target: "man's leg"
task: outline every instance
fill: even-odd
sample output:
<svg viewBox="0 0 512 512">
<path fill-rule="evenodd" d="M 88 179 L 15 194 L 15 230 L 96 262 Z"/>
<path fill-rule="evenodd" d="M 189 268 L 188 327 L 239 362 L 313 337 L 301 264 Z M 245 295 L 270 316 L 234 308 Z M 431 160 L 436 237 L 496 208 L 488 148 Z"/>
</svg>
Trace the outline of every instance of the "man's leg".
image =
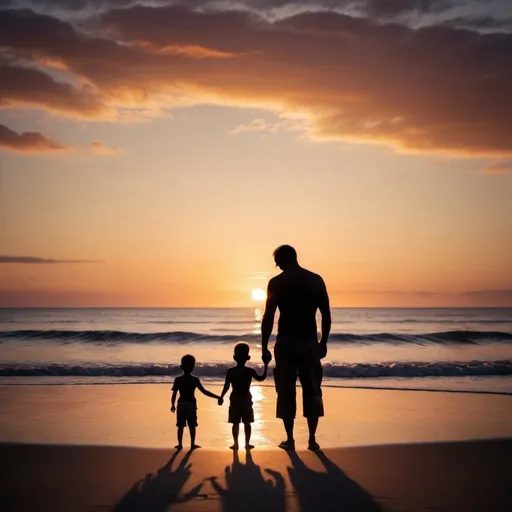
<svg viewBox="0 0 512 512">
<path fill-rule="evenodd" d="M 317 417 L 308 417 L 307 420 L 309 432 L 309 445 L 312 447 L 317 444 L 316 441 L 316 432 L 318 424 L 319 418 Z"/>
<path fill-rule="evenodd" d="M 285 429 L 287 437 L 286 441 L 282 444 L 294 445 L 294 418 L 283 418 L 283 422 Z"/>
<path fill-rule="evenodd" d="M 277 343 L 275 350 L 275 354 L 276 366 L 274 372 L 274 376 L 277 395 L 277 418 L 282 418 L 287 437 L 286 441 L 283 441 L 279 446 L 284 449 L 294 449 L 295 445 L 294 438 L 294 421 L 296 413 L 296 390 L 297 368 L 288 351 Z"/>
<path fill-rule="evenodd" d="M 304 415 L 307 419 L 309 432 L 309 437 L 308 448 L 312 450 L 318 450 L 319 446 L 316 440 L 316 433 L 319 417 L 323 416 L 324 413 L 321 386 L 323 372 L 320 359 L 317 356 L 317 347 L 314 346 L 306 351 L 301 359 L 299 366 L 299 377 L 303 392 L 303 411 Z"/>
</svg>

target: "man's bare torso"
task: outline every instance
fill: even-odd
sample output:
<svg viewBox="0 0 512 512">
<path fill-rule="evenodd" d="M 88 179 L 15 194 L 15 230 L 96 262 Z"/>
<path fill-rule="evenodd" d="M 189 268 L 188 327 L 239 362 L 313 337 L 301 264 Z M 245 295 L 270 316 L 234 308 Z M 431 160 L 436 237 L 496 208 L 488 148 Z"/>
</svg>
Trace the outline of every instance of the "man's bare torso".
<svg viewBox="0 0 512 512">
<path fill-rule="evenodd" d="M 277 339 L 285 341 L 318 341 L 316 311 L 320 307 L 323 297 L 326 293 L 324 281 L 320 276 L 301 267 L 285 271 L 271 280 L 269 284 L 269 290 L 273 297 L 280 312 Z"/>
</svg>

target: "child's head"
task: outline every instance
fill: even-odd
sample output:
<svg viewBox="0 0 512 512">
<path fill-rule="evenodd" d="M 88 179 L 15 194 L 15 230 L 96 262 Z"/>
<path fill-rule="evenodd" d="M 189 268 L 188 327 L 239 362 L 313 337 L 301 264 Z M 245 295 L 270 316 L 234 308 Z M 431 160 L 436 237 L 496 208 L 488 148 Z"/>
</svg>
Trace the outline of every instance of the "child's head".
<svg viewBox="0 0 512 512">
<path fill-rule="evenodd" d="M 195 357 L 189 354 L 186 355 L 181 358 L 181 366 L 180 366 L 183 371 L 187 373 L 191 373 L 193 370 L 195 366 L 195 361 L 196 363 Z"/>
<path fill-rule="evenodd" d="M 250 361 L 250 354 L 249 356 L 250 349 L 248 344 L 244 343 L 239 343 L 235 346 L 234 351 L 234 355 L 233 357 L 236 362 L 241 364 L 245 364 L 249 359 Z"/>
</svg>

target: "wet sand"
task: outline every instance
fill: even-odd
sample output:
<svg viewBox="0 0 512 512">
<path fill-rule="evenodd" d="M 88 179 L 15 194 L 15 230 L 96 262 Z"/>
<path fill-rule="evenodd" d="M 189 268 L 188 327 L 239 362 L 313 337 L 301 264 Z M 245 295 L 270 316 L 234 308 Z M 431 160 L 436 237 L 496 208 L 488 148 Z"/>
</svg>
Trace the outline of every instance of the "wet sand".
<svg viewBox="0 0 512 512">
<path fill-rule="evenodd" d="M 170 384 L 129 384 L 125 385 L 112 385 L 0 386 L 0 442 L 96 445 L 109 446 L 114 445 L 168 449 L 176 444 L 176 417 L 169 411 L 170 395 Z M 435 392 L 323 388 L 326 417 L 321 419 L 318 431 L 318 440 L 323 448 L 332 448 L 368 445 L 424 443 L 481 439 L 512 438 L 512 396 Z M 283 438 L 282 422 L 275 417 L 275 390 L 270 386 L 256 386 L 252 387 L 255 417 L 253 428 L 253 443 L 259 448 L 274 448 Z M 198 393 L 198 442 L 205 448 L 228 448 L 232 443 L 230 426 L 227 422 L 228 408 L 227 400 L 222 408 L 212 399 Z M 298 417 L 296 423 L 297 450 L 307 446 L 307 429 L 305 419 Z M 220 393 L 220 384 L 205 382 L 206 387 L 216 393 Z M 300 405 L 301 396 L 299 388 L 298 399 Z M 188 444 L 188 433 L 184 441 Z"/>
</svg>

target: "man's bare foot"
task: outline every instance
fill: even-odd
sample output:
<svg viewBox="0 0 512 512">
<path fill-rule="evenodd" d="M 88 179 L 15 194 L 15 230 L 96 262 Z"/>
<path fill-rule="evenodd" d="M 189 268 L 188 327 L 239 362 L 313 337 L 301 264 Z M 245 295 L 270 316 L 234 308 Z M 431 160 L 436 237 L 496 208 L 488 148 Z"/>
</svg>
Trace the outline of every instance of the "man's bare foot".
<svg viewBox="0 0 512 512">
<path fill-rule="evenodd" d="M 179 444 L 175 446 L 175 449 L 179 451 L 183 449 L 183 445 Z"/>
<path fill-rule="evenodd" d="M 235 451 L 239 450 L 239 446 L 238 443 L 233 444 L 231 447 L 230 445 L 230 449 Z"/>
<path fill-rule="evenodd" d="M 248 444 L 245 445 L 245 449 L 248 450 L 250 450 L 254 448 L 254 445 L 248 443 Z"/>
<path fill-rule="evenodd" d="M 196 444 L 194 444 L 191 446 L 191 450 L 193 450 L 201 448 L 201 446 Z"/>
<path fill-rule="evenodd" d="M 316 441 L 315 439 L 310 439 L 308 445 L 308 450 L 315 451 L 321 450 L 319 445 Z"/>
<path fill-rule="evenodd" d="M 280 448 L 286 450 L 295 450 L 295 442 L 292 438 L 292 440 L 287 440 L 282 442 L 278 445 L 279 447 Z"/>
</svg>

